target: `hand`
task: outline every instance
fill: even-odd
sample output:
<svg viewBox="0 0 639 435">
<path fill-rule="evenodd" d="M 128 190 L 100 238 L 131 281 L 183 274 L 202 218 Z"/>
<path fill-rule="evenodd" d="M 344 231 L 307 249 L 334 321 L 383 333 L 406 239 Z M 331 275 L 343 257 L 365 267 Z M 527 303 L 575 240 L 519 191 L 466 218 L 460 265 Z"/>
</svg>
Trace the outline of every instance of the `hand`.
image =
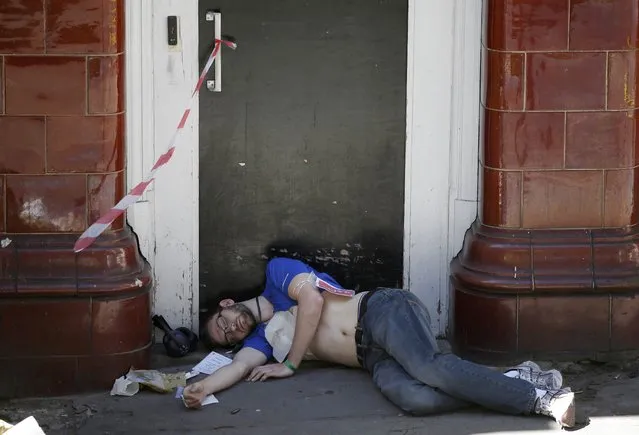
<svg viewBox="0 0 639 435">
<path fill-rule="evenodd" d="M 183 400 L 185 404 L 188 408 L 198 409 L 202 406 L 202 402 L 206 396 L 206 394 L 203 385 L 197 382 L 186 387 L 183 392 Z"/>
<path fill-rule="evenodd" d="M 255 368 L 248 377 L 247 380 L 252 382 L 259 381 L 263 381 L 269 378 L 284 378 L 292 376 L 295 372 L 283 364 L 279 363 L 275 364 L 269 364 L 260 366 Z"/>
</svg>

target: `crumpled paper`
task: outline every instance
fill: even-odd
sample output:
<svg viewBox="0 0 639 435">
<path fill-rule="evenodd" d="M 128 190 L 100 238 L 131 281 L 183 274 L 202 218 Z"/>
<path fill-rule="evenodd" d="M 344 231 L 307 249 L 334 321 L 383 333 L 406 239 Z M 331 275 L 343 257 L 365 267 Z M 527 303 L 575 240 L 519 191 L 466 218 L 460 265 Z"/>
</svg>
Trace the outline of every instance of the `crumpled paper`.
<svg viewBox="0 0 639 435">
<path fill-rule="evenodd" d="M 2 420 L 0 420 L 0 435 L 2 435 L 6 433 L 7 431 L 13 427 L 14 426 Z"/>
<path fill-rule="evenodd" d="M 33 416 L 30 416 L 20 422 L 14 426 L 0 419 L 0 435 L 45 435 L 44 431 L 41 428 Z"/>
<path fill-rule="evenodd" d="M 139 383 L 129 380 L 125 375 L 115 380 L 114 384 L 109 395 L 132 396 L 139 392 Z"/>
<path fill-rule="evenodd" d="M 170 374 L 162 373 L 156 370 L 135 370 L 131 369 L 126 375 L 115 380 L 114 384 L 111 391 L 110 395 L 133 396 L 139 391 L 141 385 L 158 392 L 163 393 L 167 393 L 172 391 L 178 387 L 182 387 L 186 386 L 186 373 L 182 372 Z"/>
</svg>

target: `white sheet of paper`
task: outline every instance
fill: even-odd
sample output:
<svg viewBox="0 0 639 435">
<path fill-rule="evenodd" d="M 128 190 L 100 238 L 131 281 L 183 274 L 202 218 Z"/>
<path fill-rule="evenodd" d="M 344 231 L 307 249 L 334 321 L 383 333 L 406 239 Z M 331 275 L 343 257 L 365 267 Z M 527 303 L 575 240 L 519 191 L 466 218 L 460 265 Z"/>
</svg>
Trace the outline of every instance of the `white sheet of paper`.
<svg viewBox="0 0 639 435">
<path fill-rule="evenodd" d="M 191 372 L 197 372 L 209 375 L 211 374 L 220 368 L 231 363 L 233 359 L 231 359 L 213 351 L 208 355 L 193 368 Z"/>
<path fill-rule="evenodd" d="M 203 399 L 202 406 L 219 403 L 218 399 L 212 394 Z"/>
<path fill-rule="evenodd" d="M 45 433 L 39 425 L 33 416 L 30 416 L 8 430 L 5 434 L 10 435 L 45 435 Z"/>
<path fill-rule="evenodd" d="M 211 374 L 220 368 L 231 363 L 233 360 L 214 351 L 210 353 L 203 359 L 189 372 L 185 375 L 187 380 L 201 373 L 209 375 Z M 203 399 L 202 406 L 219 403 L 218 399 L 212 394 Z M 178 387 L 176 391 L 175 397 L 183 400 L 183 393 L 184 387 Z"/>
</svg>

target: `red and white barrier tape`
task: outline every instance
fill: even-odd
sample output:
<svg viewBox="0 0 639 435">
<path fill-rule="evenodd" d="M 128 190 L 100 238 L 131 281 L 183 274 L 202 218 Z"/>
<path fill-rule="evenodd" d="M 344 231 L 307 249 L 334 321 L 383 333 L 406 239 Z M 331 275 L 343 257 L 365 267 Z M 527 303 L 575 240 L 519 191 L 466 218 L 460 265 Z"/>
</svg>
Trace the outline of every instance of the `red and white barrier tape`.
<svg viewBox="0 0 639 435">
<path fill-rule="evenodd" d="M 233 42 L 216 39 L 213 49 L 201 73 L 198 81 L 176 130 L 170 140 L 168 150 L 160 156 L 147 176 L 110 210 L 102 216 L 94 223 L 79 237 L 74 246 L 74 252 L 79 252 L 90 246 L 118 217 L 122 215 L 127 208 L 139 200 L 141 196 L 149 185 L 153 182 L 157 171 L 171 160 L 176 147 L 176 140 L 186 124 L 191 111 L 192 106 L 199 91 L 222 45 L 223 44 L 230 48 L 235 49 L 237 45 Z"/>
</svg>

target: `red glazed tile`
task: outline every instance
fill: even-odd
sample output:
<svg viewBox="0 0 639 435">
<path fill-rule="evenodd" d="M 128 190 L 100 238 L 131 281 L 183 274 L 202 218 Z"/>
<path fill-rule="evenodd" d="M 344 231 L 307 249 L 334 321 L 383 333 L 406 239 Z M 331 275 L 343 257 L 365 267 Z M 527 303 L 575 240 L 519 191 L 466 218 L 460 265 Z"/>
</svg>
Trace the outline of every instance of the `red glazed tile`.
<svg viewBox="0 0 639 435">
<path fill-rule="evenodd" d="M 565 115 L 561 113 L 543 113 L 529 112 L 525 113 L 509 112 L 497 112 L 486 109 L 485 120 L 485 164 L 490 167 L 508 169 L 541 168 L 559 168 L 563 167 L 564 149 L 564 131 Z"/>
<path fill-rule="evenodd" d="M 89 175 L 88 186 L 89 215 L 90 225 L 102 215 L 111 209 L 124 195 L 124 172 L 111 174 Z M 122 229 L 124 222 L 124 213 L 112 225 L 109 229 Z"/>
<path fill-rule="evenodd" d="M 639 239 L 636 234 L 624 235 L 614 235 L 615 230 L 619 233 L 627 231 L 626 229 L 604 229 L 597 232 L 593 231 L 593 259 L 595 271 L 595 281 L 597 290 L 601 292 L 608 291 L 612 293 L 636 293 L 637 258 L 639 251 Z"/>
<path fill-rule="evenodd" d="M 5 192 L 5 186 L 6 182 L 4 176 L 0 175 L 0 233 L 1 233 L 6 231 L 5 226 L 6 217 L 5 214 L 5 205 L 6 201 Z"/>
<path fill-rule="evenodd" d="M 5 57 L 6 97 L 6 114 L 42 114 L 55 115 L 86 114 L 86 63 L 83 58 L 71 57 Z"/>
<path fill-rule="evenodd" d="M 605 179 L 604 210 L 604 227 L 622 227 L 632 225 L 639 223 L 637 212 L 638 203 L 637 198 L 639 194 L 639 171 L 636 169 L 606 170 Z"/>
<path fill-rule="evenodd" d="M 612 307 L 611 350 L 634 350 L 639 348 L 639 334 L 636 333 L 639 329 L 639 297 L 627 297 L 614 295 L 612 298 Z"/>
<path fill-rule="evenodd" d="M 542 51 L 565 50 L 568 46 L 568 31 L 567 27 L 568 15 L 568 0 L 488 0 L 488 39 L 486 43 L 487 47 L 493 49 L 511 51 Z"/>
<path fill-rule="evenodd" d="M 636 0 L 571 0 L 570 21 L 570 50 L 615 50 L 632 49 L 637 47 L 639 32 L 639 5 Z"/>
<path fill-rule="evenodd" d="M 69 278 L 61 279 L 57 277 L 51 278 L 36 278 L 24 279 L 19 276 L 16 280 L 16 285 L 17 293 L 23 297 L 28 297 L 32 295 L 39 297 L 53 297 L 74 296 L 78 294 L 77 284 L 74 278 Z"/>
<path fill-rule="evenodd" d="M 136 292 L 146 291 L 150 289 L 153 283 L 152 274 L 149 267 L 144 266 L 142 271 L 136 272 L 132 275 L 124 276 L 116 276 L 116 279 L 108 280 L 107 273 L 103 274 L 107 279 L 101 281 L 99 279 L 79 279 L 78 283 L 78 294 L 97 297 L 112 297 L 118 294 L 131 294 L 131 292 Z M 111 273 L 112 277 L 115 274 Z"/>
<path fill-rule="evenodd" d="M 519 53 L 507 53 L 491 51 L 487 51 L 487 68 L 486 75 L 487 79 L 486 98 L 486 107 L 493 109 L 512 110 L 523 110 L 524 76 L 524 55 Z"/>
<path fill-rule="evenodd" d="M 114 113 L 124 111 L 124 64 L 122 56 L 107 56 L 105 57 L 99 57 L 89 58 L 88 63 L 89 87 L 88 101 L 89 107 L 89 113 L 93 114 Z"/>
<path fill-rule="evenodd" d="M 488 227 L 476 221 L 466 233 L 463 242 L 462 249 L 451 264 L 450 276 L 455 288 L 473 291 L 481 291 L 492 294 L 507 293 L 511 294 L 532 291 L 532 266 L 530 240 L 530 231 L 506 230 L 502 228 Z"/>
<path fill-rule="evenodd" d="M 106 355 L 84 356 L 78 358 L 78 375 L 77 380 L 79 388 L 84 390 L 91 389 L 107 391 L 111 389 L 114 380 L 128 373 L 130 368 L 141 369 L 151 369 L 151 348 L 150 346 L 143 349 L 133 352 L 115 355 Z"/>
<path fill-rule="evenodd" d="M 633 167 L 637 162 L 638 157 L 636 151 L 638 135 L 637 130 L 637 121 L 630 112 L 590 112 L 586 113 L 567 113 L 566 155 L 566 167 L 571 169 L 624 168 Z"/>
<path fill-rule="evenodd" d="M 91 315 L 89 299 L 81 300 L 13 300 L 0 301 L 0 341 L 4 345 L 0 347 L 0 356 L 17 356 L 70 355 L 87 354 L 91 347 Z"/>
<path fill-rule="evenodd" d="M 52 53 L 115 53 L 123 50 L 124 27 L 123 6 L 122 0 L 88 0 L 77 2 L 70 2 L 66 0 L 45 0 L 47 16 L 47 52 Z"/>
<path fill-rule="evenodd" d="M 0 52 L 12 54 L 23 53 L 44 53 L 44 17 L 43 4 L 42 0 L 29 0 L 9 1 L 5 0 L 0 2 Z"/>
<path fill-rule="evenodd" d="M 113 289 L 121 286 L 113 284 L 118 280 L 125 282 L 131 287 L 130 277 L 134 274 L 143 275 L 144 263 L 139 253 L 137 242 L 123 245 L 109 244 L 106 241 L 107 245 L 97 248 L 95 244 L 91 247 L 98 249 L 88 249 L 76 254 L 77 273 L 79 279 L 83 281 L 78 283 L 78 291 L 82 292 L 86 290 L 92 291 L 96 290 L 96 281 L 102 281 L 103 287 Z M 105 237 L 101 237 L 99 241 L 105 241 Z M 89 288 L 83 288 L 84 282 Z M 129 288 L 129 293 L 132 289 L 133 288 Z M 142 276 L 141 281 L 145 279 Z"/>
<path fill-rule="evenodd" d="M 483 175 L 483 184 L 482 213 L 481 220 L 483 224 L 494 226 L 514 228 L 521 228 L 521 209 L 522 177 L 521 172 L 500 171 L 484 168 Z"/>
<path fill-rule="evenodd" d="M 598 227 L 602 225 L 602 203 L 603 177 L 601 171 L 587 171 L 560 171 L 528 172 L 524 173 L 523 188 L 523 227 L 528 228 L 571 228 Z"/>
<path fill-rule="evenodd" d="M 0 173 L 29 174 L 44 173 L 45 151 L 45 121 L 44 117 L 18 117 L 2 116 L 0 119 L 0 136 L 1 140 L 0 153 Z"/>
<path fill-rule="evenodd" d="M 608 99 L 607 104 L 608 109 L 614 110 L 623 109 L 630 109 L 638 107 L 637 100 L 637 88 L 639 84 L 639 77 L 637 74 L 637 67 L 639 60 L 639 51 L 629 51 L 625 52 L 613 52 L 609 53 Z"/>
<path fill-rule="evenodd" d="M 519 316 L 519 351 L 541 351 L 548 352 L 555 351 L 564 352 L 577 351 L 581 352 L 590 351 L 604 351 L 609 349 L 609 296 L 591 297 L 593 296 L 557 297 L 520 297 Z"/>
<path fill-rule="evenodd" d="M 530 237 L 527 231 L 508 232 L 502 229 L 486 227 L 482 225 L 480 231 L 467 231 L 462 249 L 457 259 L 463 267 L 475 271 L 481 271 L 485 274 L 494 275 L 507 274 L 512 276 L 513 271 L 518 271 L 518 277 L 529 277 L 532 272 Z M 491 291 L 498 291 L 498 289 L 491 289 Z"/>
<path fill-rule="evenodd" d="M 606 53 L 531 53 L 527 55 L 526 88 L 526 108 L 530 110 L 571 110 L 604 109 L 605 103 L 605 97 Z"/>
<path fill-rule="evenodd" d="M 0 248 L 0 294 L 15 293 L 16 291 L 17 267 L 16 250 L 14 246 L 10 245 L 4 248 Z M 6 235 L 0 236 L 0 240 L 11 239 Z"/>
<path fill-rule="evenodd" d="M 86 227 L 86 175 L 75 175 L 51 176 L 7 176 L 7 231 L 21 233 L 56 232 L 80 232 Z"/>
<path fill-rule="evenodd" d="M 35 397 L 58 396 L 77 393 L 76 379 L 78 362 L 76 357 L 45 357 L 25 358 L 9 357 L 0 359 L 0 397 L 11 398 L 22 398 Z"/>
<path fill-rule="evenodd" d="M 75 253 L 70 249 L 31 249 L 30 248 L 18 249 L 17 257 L 18 255 L 19 271 L 18 278 L 21 282 L 33 279 L 47 279 L 51 280 L 74 279 L 76 275 L 75 264 Z M 75 287 L 74 285 L 71 292 L 75 293 Z"/>
<path fill-rule="evenodd" d="M 148 292 L 144 294 L 124 299 L 94 299 L 92 309 L 92 334 L 93 354 L 108 354 L 129 352 L 142 348 L 151 342 L 150 303 L 150 296 Z"/>
<path fill-rule="evenodd" d="M 559 287 L 564 291 L 573 290 L 591 290 L 593 285 L 593 255 L 589 230 L 539 230 L 533 232 L 532 242 L 533 260 L 533 266 L 535 275 L 534 288 L 536 292 L 547 290 L 554 291 Z"/>
<path fill-rule="evenodd" d="M 5 106 L 4 101 L 5 100 L 4 96 L 5 90 L 4 91 L 5 86 L 4 77 L 4 57 L 0 55 L 0 114 L 4 114 L 5 111 L 4 106 Z"/>
<path fill-rule="evenodd" d="M 47 163 L 49 172 L 109 172 L 124 169 L 124 151 L 123 147 L 124 125 L 124 116 L 91 116 L 89 117 L 48 117 L 47 134 Z"/>
<path fill-rule="evenodd" d="M 454 334 L 456 343 L 467 349 L 480 349 L 484 351 L 502 352 L 515 350 L 516 346 L 517 312 L 516 297 L 510 296 L 490 297 L 480 294 L 469 293 L 459 289 L 455 289 L 454 296 Z"/>
</svg>

